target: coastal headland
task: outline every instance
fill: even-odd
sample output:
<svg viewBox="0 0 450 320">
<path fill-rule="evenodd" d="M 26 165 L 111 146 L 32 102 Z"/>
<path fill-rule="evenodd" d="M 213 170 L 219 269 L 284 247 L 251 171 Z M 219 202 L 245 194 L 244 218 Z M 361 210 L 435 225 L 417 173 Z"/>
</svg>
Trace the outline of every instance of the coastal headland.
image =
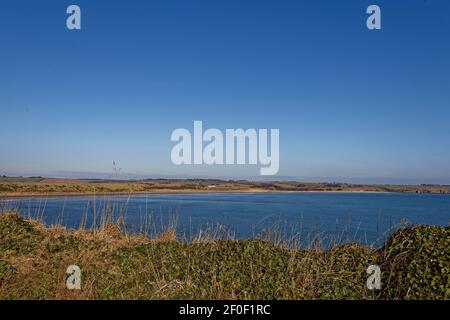
<svg viewBox="0 0 450 320">
<path fill-rule="evenodd" d="M 241 192 L 386 192 L 450 194 L 450 185 L 421 184 L 417 185 L 369 184 L 355 184 L 335 182 L 268 181 L 229 180 L 209 179 L 151 179 L 135 180 L 101 179 L 76 179 L 33 177 L 10 177 L 2 176 L 0 180 L 0 197 L 47 196 L 84 195 L 100 195 L 162 193 Z"/>
</svg>

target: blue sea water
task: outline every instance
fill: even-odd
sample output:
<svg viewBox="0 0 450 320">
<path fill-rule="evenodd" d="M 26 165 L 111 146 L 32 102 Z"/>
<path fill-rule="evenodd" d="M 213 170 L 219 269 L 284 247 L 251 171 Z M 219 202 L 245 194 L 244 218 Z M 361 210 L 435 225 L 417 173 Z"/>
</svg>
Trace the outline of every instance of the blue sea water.
<svg viewBox="0 0 450 320">
<path fill-rule="evenodd" d="M 131 232 L 159 232 L 169 224 L 176 224 L 179 235 L 190 241 L 200 230 L 214 230 L 221 236 L 242 239 L 258 236 L 265 237 L 278 235 L 284 238 L 294 237 L 300 239 L 302 244 L 310 243 L 314 237 L 319 235 L 325 242 L 336 241 L 341 243 L 356 242 L 379 246 L 394 229 L 405 224 L 426 224 L 448 226 L 450 219 L 450 195 L 440 194 L 368 193 L 199 193 L 195 194 L 156 194 L 125 196 L 79 196 L 11 199 L 3 201 L 3 208 L 18 208 L 23 215 L 40 216 L 48 224 L 59 222 L 70 228 L 77 228 L 84 217 L 88 228 L 93 225 L 95 212 L 97 226 L 100 222 L 101 213 L 111 212 L 115 219 L 123 215 L 127 230 Z"/>
</svg>

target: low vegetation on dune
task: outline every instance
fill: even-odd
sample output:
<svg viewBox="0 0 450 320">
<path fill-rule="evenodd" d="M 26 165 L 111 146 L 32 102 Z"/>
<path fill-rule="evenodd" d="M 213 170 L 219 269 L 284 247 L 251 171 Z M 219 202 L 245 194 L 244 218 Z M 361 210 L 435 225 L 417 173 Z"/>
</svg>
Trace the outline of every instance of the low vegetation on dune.
<svg viewBox="0 0 450 320">
<path fill-rule="evenodd" d="M 29 178 L 17 177 L 0 177 L 0 197 L 23 196 L 72 195 L 94 194 L 98 195 L 117 194 L 162 193 L 191 192 L 393 192 L 416 193 L 429 193 L 450 194 L 450 185 L 382 185 L 335 183 L 307 182 L 302 183 L 293 181 L 278 182 L 235 180 L 197 179 L 160 179 L 126 180 L 82 179 L 65 179 L 34 177 Z"/>
<path fill-rule="evenodd" d="M 179 242 L 171 229 L 151 238 L 141 235 L 129 235 L 122 231 L 119 224 L 104 224 L 96 230 L 83 230 L 69 231 L 59 226 L 48 227 L 34 220 L 25 220 L 15 213 L 2 213 L 0 217 L 0 299 L 7 299 L 450 299 L 450 227 L 418 226 L 400 229 L 379 249 L 353 244 L 336 246 L 326 250 L 318 248 L 295 249 L 261 240 L 200 240 L 189 243 Z M 366 268 L 372 264 L 378 264 L 382 270 L 381 279 L 382 285 L 380 290 L 369 291 L 366 286 L 367 277 Z M 81 290 L 67 290 L 66 285 L 66 270 L 69 265 L 78 265 L 81 270 Z"/>
</svg>

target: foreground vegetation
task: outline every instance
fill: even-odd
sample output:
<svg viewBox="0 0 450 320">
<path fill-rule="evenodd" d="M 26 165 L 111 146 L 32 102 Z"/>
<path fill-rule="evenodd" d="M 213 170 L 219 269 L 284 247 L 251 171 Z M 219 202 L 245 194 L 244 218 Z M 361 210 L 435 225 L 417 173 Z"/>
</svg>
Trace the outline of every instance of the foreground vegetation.
<svg viewBox="0 0 450 320">
<path fill-rule="evenodd" d="M 14 213 L 2 213 L 0 217 L 0 299 L 450 299 L 450 227 L 419 226 L 400 229 L 388 240 L 383 248 L 377 250 L 364 246 L 353 244 L 338 246 L 325 250 L 318 247 L 300 250 L 260 240 L 233 241 L 227 240 L 199 240 L 192 243 L 180 243 L 171 229 L 151 239 L 142 235 L 127 235 L 121 229 L 119 224 L 104 223 L 98 230 L 85 230 L 69 231 L 59 226 L 47 227 L 35 220 L 25 220 Z M 382 290 L 371 291 L 366 288 L 366 268 L 371 264 L 378 264 L 382 270 Z M 65 285 L 67 266 L 77 264 L 82 270 L 82 290 L 68 290 Z"/>
</svg>

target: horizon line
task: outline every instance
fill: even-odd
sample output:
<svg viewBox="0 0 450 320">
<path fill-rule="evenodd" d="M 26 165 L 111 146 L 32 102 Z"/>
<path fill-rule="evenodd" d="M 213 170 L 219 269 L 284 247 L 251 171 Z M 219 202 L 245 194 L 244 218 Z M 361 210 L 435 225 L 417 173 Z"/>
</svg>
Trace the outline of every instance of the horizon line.
<svg viewBox="0 0 450 320">
<path fill-rule="evenodd" d="M 67 171 L 60 171 L 52 173 L 21 173 L 17 172 L 5 173 L 0 172 L 0 176 L 12 178 L 17 177 L 27 178 L 38 177 L 52 179 L 92 180 L 102 180 L 123 181 L 132 180 L 136 181 L 143 180 L 156 180 L 160 179 L 173 180 L 188 180 L 193 179 L 208 180 L 237 181 L 241 180 L 252 182 L 299 182 L 322 183 L 335 183 L 385 185 L 392 184 L 405 185 L 419 185 L 423 184 L 442 185 L 450 185 L 450 178 L 421 178 L 399 177 L 350 177 L 302 176 L 284 176 L 280 175 L 268 177 L 269 176 L 224 176 L 194 175 L 146 174 L 124 173 L 89 172 Z"/>
</svg>

